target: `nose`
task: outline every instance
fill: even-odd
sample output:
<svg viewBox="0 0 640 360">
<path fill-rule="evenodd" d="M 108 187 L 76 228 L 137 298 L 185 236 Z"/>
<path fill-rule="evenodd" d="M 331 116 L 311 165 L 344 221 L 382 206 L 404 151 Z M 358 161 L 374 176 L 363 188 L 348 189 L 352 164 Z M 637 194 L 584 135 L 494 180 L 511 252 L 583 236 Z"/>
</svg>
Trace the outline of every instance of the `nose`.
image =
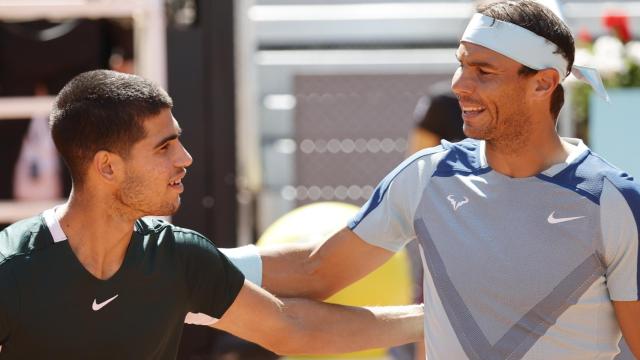
<svg viewBox="0 0 640 360">
<path fill-rule="evenodd" d="M 193 158 L 183 145 L 180 142 L 181 152 L 180 150 L 180 155 L 178 159 L 177 167 L 187 168 L 188 167 L 193 163 Z"/>
<path fill-rule="evenodd" d="M 461 65 L 455 72 L 453 76 L 452 81 L 451 88 L 454 94 L 459 98 L 465 95 L 471 94 L 473 90 L 473 85 L 469 78 L 468 71 L 466 74 Z"/>
</svg>

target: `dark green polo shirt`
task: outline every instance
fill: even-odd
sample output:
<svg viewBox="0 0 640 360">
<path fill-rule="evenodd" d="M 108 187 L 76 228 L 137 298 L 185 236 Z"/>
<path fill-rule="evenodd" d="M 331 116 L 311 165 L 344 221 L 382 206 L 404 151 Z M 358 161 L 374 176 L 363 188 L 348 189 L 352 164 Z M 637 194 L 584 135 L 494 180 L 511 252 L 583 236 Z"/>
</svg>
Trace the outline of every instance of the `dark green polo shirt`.
<svg viewBox="0 0 640 360">
<path fill-rule="evenodd" d="M 108 280 L 97 279 L 84 268 L 75 256 L 67 241 L 54 238 L 43 216 L 37 216 L 11 225 L 0 233 L 0 343 L 2 347 L 0 359 L 175 359 L 185 317 L 189 313 L 199 313 L 219 319 L 233 302 L 242 286 L 245 278 L 208 239 L 196 232 L 174 226 L 163 221 L 146 219 L 137 221 L 122 267 Z"/>
</svg>

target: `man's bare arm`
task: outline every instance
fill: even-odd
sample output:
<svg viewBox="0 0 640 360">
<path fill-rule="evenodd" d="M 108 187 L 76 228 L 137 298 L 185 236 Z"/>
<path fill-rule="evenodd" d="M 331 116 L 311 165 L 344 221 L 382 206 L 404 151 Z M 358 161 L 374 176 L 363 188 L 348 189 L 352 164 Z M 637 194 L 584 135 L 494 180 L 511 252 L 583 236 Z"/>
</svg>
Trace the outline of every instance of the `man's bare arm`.
<svg viewBox="0 0 640 360">
<path fill-rule="evenodd" d="M 372 348 L 393 346 L 420 340 L 423 334 L 423 307 L 419 305 L 365 308 L 330 304 L 304 299 L 279 299 L 246 280 L 244 285 L 237 298 L 221 319 L 212 326 L 261 345 L 270 350 L 280 354 L 324 354 L 349 352 Z"/>
<path fill-rule="evenodd" d="M 325 299 L 371 272 L 389 260 L 394 253 L 382 248 L 367 243 L 352 231 L 346 228 L 336 233 L 326 241 L 316 244 L 289 244 L 267 247 L 259 249 L 263 264 L 262 284 L 265 289 L 279 296 L 288 297 L 300 297 L 318 299 Z"/>
<path fill-rule="evenodd" d="M 613 303 L 617 319 L 621 329 L 624 338 L 626 342 L 636 359 L 640 359 L 640 301 L 614 301 Z"/>
</svg>

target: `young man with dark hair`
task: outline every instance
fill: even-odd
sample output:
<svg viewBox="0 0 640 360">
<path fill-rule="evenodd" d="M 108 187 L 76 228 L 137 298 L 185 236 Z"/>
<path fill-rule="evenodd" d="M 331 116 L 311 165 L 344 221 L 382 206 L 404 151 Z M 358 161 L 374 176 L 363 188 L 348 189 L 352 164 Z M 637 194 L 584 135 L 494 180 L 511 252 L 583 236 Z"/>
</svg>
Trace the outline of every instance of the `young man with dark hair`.
<svg viewBox="0 0 640 360">
<path fill-rule="evenodd" d="M 366 308 L 346 307 L 299 299 L 278 299 L 245 279 L 242 273 L 207 239 L 196 232 L 156 220 L 142 219 L 147 215 L 171 215 L 178 209 L 183 186 L 181 181 L 193 160 L 179 140 L 181 130 L 171 113 L 172 99 L 161 89 L 140 77 L 108 71 L 92 71 L 75 77 L 59 94 L 50 119 L 54 141 L 72 172 L 73 188 L 67 203 L 10 226 L 0 233 L 0 359 L 175 359 L 184 321 L 219 328 L 280 353 L 333 353 L 417 341 L 422 335 L 422 306 Z"/>
<path fill-rule="evenodd" d="M 509 0 L 487 5 L 472 17 L 455 54 L 461 64 L 453 76 L 452 87 L 462 110 L 464 134 L 470 138 L 458 143 L 449 143 L 417 152 L 385 177 L 356 217 L 346 227 L 319 245 L 261 249 L 264 287 L 280 295 L 325 298 L 378 267 L 411 240 L 418 241 L 424 267 L 425 338 L 428 359 L 542 359 L 549 360 L 614 359 L 622 332 L 634 355 L 640 358 L 639 254 L 640 188 L 631 178 L 596 155 L 577 139 L 560 138 L 555 129 L 557 116 L 564 100 L 561 82 L 570 72 L 589 83 L 602 97 L 608 98 L 596 70 L 573 65 L 574 42 L 568 27 L 548 9 L 531 0 Z"/>
</svg>

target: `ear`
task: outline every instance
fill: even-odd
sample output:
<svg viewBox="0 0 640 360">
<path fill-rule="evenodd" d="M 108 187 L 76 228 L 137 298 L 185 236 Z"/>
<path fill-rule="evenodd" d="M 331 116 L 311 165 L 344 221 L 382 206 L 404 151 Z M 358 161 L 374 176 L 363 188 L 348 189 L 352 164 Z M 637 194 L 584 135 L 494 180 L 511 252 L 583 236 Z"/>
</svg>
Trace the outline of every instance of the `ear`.
<svg viewBox="0 0 640 360">
<path fill-rule="evenodd" d="M 560 80 L 558 72 L 554 69 L 545 69 L 537 71 L 539 72 L 534 75 L 534 80 L 533 85 L 534 87 L 533 92 L 531 95 L 535 98 L 543 99 L 550 98 L 553 92 L 558 85 Z"/>
<path fill-rule="evenodd" d="M 116 181 L 120 177 L 120 173 L 123 169 L 123 162 L 121 157 L 114 153 L 104 150 L 102 150 L 97 152 L 94 156 L 93 161 L 93 166 L 99 178 L 105 181 L 110 182 Z"/>
</svg>

